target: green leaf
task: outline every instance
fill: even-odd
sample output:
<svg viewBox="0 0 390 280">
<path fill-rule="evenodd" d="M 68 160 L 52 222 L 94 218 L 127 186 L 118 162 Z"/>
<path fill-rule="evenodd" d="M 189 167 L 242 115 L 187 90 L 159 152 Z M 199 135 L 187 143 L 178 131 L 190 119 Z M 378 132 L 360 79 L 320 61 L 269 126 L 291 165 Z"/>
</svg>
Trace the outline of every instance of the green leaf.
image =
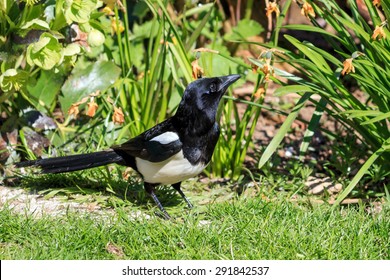
<svg viewBox="0 0 390 280">
<path fill-rule="evenodd" d="M 54 36 L 49 33 L 43 33 L 40 37 L 39 41 L 28 46 L 26 55 L 28 64 L 32 66 L 36 65 L 46 70 L 49 70 L 56 66 L 62 59 L 62 46 Z"/>
<path fill-rule="evenodd" d="M 187 51 L 188 51 L 199 36 L 204 28 L 204 27 L 208 21 L 213 10 L 213 6 L 211 6 L 208 12 L 204 17 L 200 23 L 194 31 L 191 36 L 187 41 L 185 45 Z"/>
<path fill-rule="evenodd" d="M 7 69 L 0 77 L 0 87 L 3 91 L 7 92 L 13 89 L 13 83 L 17 80 L 16 76 L 17 78 L 18 73 L 16 69 Z"/>
<path fill-rule="evenodd" d="M 232 31 L 228 33 L 224 36 L 224 39 L 228 41 L 235 41 L 244 40 L 252 36 L 258 35 L 264 30 L 262 26 L 257 22 L 253 20 L 247 19 L 243 19 L 238 22 L 237 26 L 233 27 Z"/>
<path fill-rule="evenodd" d="M 326 35 L 327 35 L 336 39 L 339 39 L 336 35 L 332 34 L 321 28 L 309 25 L 292 24 L 290 25 L 286 25 L 281 28 L 283 28 L 293 30 L 298 30 L 310 32 L 319 33 Z"/>
<path fill-rule="evenodd" d="M 389 150 L 390 140 L 390 138 L 388 138 L 379 149 L 372 154 L 359 170 L 352 180 L 342 193 L 339 194 L 336 200 L 331 209 L 335 209 L 347 196 L 355 187 L 363 176 L 367 173 L 368 169 L 372 166 L 378 157 L 384 152 Z"/>
<path fill-rule="evenodd" d="M 42 71 L 38 80 L 36 84 L 32 86 L 33 85 L 27 85 L 27 89 L 29 94 L 35 98 L 31 98 L 32 102 L 36 101 L 35 107 L 40 111 L 46 111 L 46 108 L 50 108 L 55 101 L 58 94 L 64 81 L 64 77 L 62 73 L 58 72 L 56 73 L 53 71 Z"/>
<path fill-rule="evenodd" d="M 196 14 L 200 14 L 201 12 L 206 11 L 212 10 L 214 3 L 207 3 L 209 4 L 200 5 L 190 9 L 186 11 L 184 11 L 186 12 L 178 17 L 180 17 L 185 16 L 183 17 L 188 17 L 192 16 Z"/>
<path fill-rule="evenodd" d="M 62 88 L 62 94 L 59 99 L 63 112 L 67 112 L 67 111 L 72 104 L 80 100 L 89 94 L 94 92 L 98 90 L 103 91 L 107 90 L 116 80 L 119 76 L 121 71 L 113 62 L 109 61 L 99 61 L 95 63 L 92 63 L 87 67 L 83 69 L 76 68 L 72 71 L 72 75 L 67 79 Z"/>
<path fill-rule="evenodd" d="M 103 33 L 96 29 L 93 29 L 89 32 L 87 40 L 88 44 L 92 47 L 97 47 L 103 45 L 105 41 L 105 37 Z"/>
<path fill-rule="evenodd" d="M 335 18 L 340 21 L 342 25 L 346 28 L 350 28 L 356 35 L 357 36 L 361 38 L 365 38 L 363 39 L 367 42 L 371 41 L 370 40 L 370 36 L 364 29 L 364 28 L 354 22 L 344 18 L 336 14 L 335 13 Z"/>
<path fill-rule="evenodd" d="M 188 83 L 192 81 L 192 75 L 191 67 L 185 54 L 180 47 L 173 43 L 169 43 L 168 45 L 171 51 L 180 67 L 179 69 L 182 70 L 184 76 L 187 82 Z"/>
<path fill-rule="evenodd" d="M 133 34 L 131 38 L 130 38 L 133 42 L 135 38 L 139 41 L 144 40 L 142 39 L 148 38 L 150 39 L 155 38 L 159 29 L 159 25 L 160 23 L 156 21 L 148 21 L 140 25 L 135 22 L 133 28 Z"/>
<path fill-rule="evenodd" d="M 188 67 L 189 68 L 190 67 L 190 63 L 188 57 L 186 56 L 186 52 L 183 41 L 179 38 L 181 38 L 180 34 L 177 29 L 177 25 L 172 21 L 171 17 L 166 8 L 166 5 L 161 2 L 161 0 L 155 0 L 165 16 L 166 19 L 176 39 L 175 41 L 175 45 L 177 45 L 178 53 L 180 55 L 181 55 L 185 63 Z M 146 2 L 149 6 L 150 7 L 152 12 L 156 15 L 158 14 L 157 10 L 154 7 L 152 3 L 154 1 L 146 0 Z M 192 81 L 190 80 L 186 79 L 188 80 L 186 81 Z M 161 22 L 161 17 L 160 20 Z"/>
<path fill-rule="evenodd" d="M 310 44 L 303 43 L 291 36 L 285 34 L 285 38 L 314 63 L 319 69 L 325 73 L 329 74 L 333 74 L 331 69 L 321 54 L 317 53 L 310 45 Z"/>
<path fill-rule="evenodd" d="M 289 85 L 281 87 L 280 87 L 275 90 L 274 95 L 277 96 L 281 96 L 288 93 L 289 93 L 308 92 L 313 90 L 309 87 L 304 85 Z"/>
<path fill-rule="evenodd" d="M 0 77 L 0 87 L 4 92 L 19 91 L 20 89 L 24 89 L 25 86 L 29 77 L 29 73 L 25 71 L 19 71 L 15 69 L 12 68 L 5 71 Z M 1 103 L 6 99 L 5 95 L 0 95 L 0 103 Z"/>
<path fill-rule="evenodd" d="M 58 194 L 64 191 L 62 190 L 64 189 L 58 189 L 56 190 L 51 190 L 46 193 L 43 197 L 45 199 L 50 199 L 57 195 Z"/>
<path fill-rule="evenodd" d="M 66 56 L 72 56 L 80 53 L 81 51 L 80 45 L 76 43 L 74 43 L 67 45 L 63 50 L 63 55 Z"/>
<path fill-rule="evenodd" d="M 50 29 L 49 24 L 45 21 L 39 19 L 35 19 L 26 23 L 22 26 L 19 28 L 24 29 L 42 29 L 46 30 Z"/>
<path fill-rule="evenodd" d="M 82 23 L 88 22 L 90 18 L 91 14 L 98 6 L 98 1 L 96 0 L 66 0 L 68 1 L 64 1 L 64 13 L 67 23 L 70 24 L 73 22 Z"/>
<path fill-rule="evenodd" d="M 370 124 L 390 118 L 390 112 L 386 112 L 388 113 L 382 113 L 378 116 L 372 119 L 366 121 L 362 123 L 362 125 L 366 125 Z"/>
<path fill-rule="evenodd" d="M 301 108 L 304 106 L 305 102 L 309 99 L 312 94 L 313 93 L 305 93 L 299 100 L 296 105 L 283 123 L 279 130 L 269 144 L 262 155 L 259 161 L 258 166 L 259 169 L 264 166 L 264 165 L 270 158 L 274 153 L 279 146 L 283 139 L 287 133 L 288 130 L 291 126 L 293 122 L 297 117 Z"/>
<path fill-rule="evenodd" d="M 310 143 L 311 140 L 315 132 L 319 128 L 320 122 L 320 120 L 323 114 L 324 109 L 327 103 L 326 99 L 322 97 L 316 107 L 316 109 L 314 113 L 313 114 L 307 129 L 305 132 L 302 143 L 300 147 L 300 156 L 302 157 L 307 151 L 309 147 Z"/>
<path fill-rule="evenodd" d="M 218 52 L 218 54 L 212 53 L 206 53 L 208 52 L 201 53 L 200 59 L 200 63 L 201 67 L 205 70 L 205 76 L 222 76 L 228 73 L 238 73 L 238 65 L 234 62 L 221 55 L 222 54 L 229 54 L 228 48 L 222 45 L 216 44 L 213 49 L 213 50 Z M 206 45 L 206 48 L 211 48 L 211 46 Z"/>
<path fill-rule="evenodd" d="M 382 114 L 383 113 L 377 110 L 347 110 L 342 112 L 338 113 L 348 115 L 348 118 L 354 118 L 370 116 L 377 116 Z"/>
</svg>

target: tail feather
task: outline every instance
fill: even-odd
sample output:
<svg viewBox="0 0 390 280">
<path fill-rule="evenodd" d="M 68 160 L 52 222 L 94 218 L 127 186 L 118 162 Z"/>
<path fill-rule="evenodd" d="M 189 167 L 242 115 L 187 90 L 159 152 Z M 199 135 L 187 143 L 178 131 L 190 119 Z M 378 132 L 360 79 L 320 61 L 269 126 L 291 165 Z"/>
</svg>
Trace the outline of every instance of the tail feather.
<svg viewBox="0 0 390 280">
<path fill-rule="evenodd" d="M 22 167 L 35 166 L 41 168 L 41 173 L 61 173 L 87 169 L 100 166 L 105 165 L 112 163 L 119 163 L 123 161 L 123 158 L 114 151 L 112 150 L 103 151 L 86 154 L 67 156 L 51 158 L 43 159 L 21 162 L 16 164 L 17 167 Z"/>
</svg>

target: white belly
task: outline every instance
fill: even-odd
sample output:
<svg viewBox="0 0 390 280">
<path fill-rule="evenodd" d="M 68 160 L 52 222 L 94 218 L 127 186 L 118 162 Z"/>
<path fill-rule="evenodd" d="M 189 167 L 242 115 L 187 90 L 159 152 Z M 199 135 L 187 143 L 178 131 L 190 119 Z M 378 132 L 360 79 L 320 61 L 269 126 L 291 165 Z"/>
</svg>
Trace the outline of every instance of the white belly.
<svg viewBox="0 0 390 280">
<path fill-rule="evenodd" d="M 136 158 L 136 164 L 139 172 L 143 175 L 144 181 L 149 183 L 172 184 L 176 183 L 187 179 L 195 176 L 202 172 L 205 167 L 205 164 L 192 165 L 188 160 L 184 158 L 182 151 L 181 151 L 170 158 L 162 162 L 152 162 L 138 158 Z"/>
</svg>

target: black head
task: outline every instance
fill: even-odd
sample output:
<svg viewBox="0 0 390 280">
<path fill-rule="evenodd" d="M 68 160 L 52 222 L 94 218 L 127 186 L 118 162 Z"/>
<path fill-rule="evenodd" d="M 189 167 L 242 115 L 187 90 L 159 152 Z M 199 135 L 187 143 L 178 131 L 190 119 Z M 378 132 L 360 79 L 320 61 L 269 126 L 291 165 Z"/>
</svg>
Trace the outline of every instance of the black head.
<svg viewBox="0 0 390 280">
<path fill-rule="evenodd" d="M 226 76 L 209 78 L 201 78 L 189 84 L 185 90 L 184 95 L 177 111 L 176 116 L 185 117 L 183 114 L 187 114 L 189 118 L 205 119 L 205 121 L 215 122 L 215 118 L 219 102 L 229 86 L 240 78 L 240 75 L 235 74 Z"/>
</svg>

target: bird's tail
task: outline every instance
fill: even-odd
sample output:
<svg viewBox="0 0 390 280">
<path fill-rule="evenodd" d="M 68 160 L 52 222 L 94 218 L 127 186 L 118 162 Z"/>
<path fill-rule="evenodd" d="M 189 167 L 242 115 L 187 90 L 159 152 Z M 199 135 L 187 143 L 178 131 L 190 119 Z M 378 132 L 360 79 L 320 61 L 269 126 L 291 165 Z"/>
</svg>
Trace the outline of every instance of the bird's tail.
<svg viewBox="0 0 390 280">
<path fill-rule="evenodd" d="M 87 169 L 104 165 L 112 163 L 119 163 L 123 161 L 123 158 L 114 151 L 112 150 L 107 150 L 86 154 L 76 155 L 42 159 L 21 162 L 16 164 L 17 167 L 24 167 L 35 166 L 41 168 L 41 173 L 61 173 Z"/>
</svg>

